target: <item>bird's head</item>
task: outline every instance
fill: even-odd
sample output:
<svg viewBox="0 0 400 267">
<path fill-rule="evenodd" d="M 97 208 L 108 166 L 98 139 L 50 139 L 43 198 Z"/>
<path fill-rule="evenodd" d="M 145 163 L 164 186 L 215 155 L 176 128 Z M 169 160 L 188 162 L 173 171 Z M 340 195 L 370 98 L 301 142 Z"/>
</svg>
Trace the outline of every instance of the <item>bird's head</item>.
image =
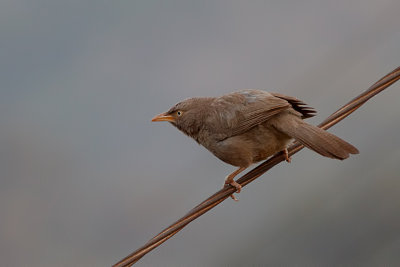
<svg viewBox="0 0 400 267">
<path fill-rule="evenodd" d="M 151 121 L 165 121 L 169 122 L 175 126 L 180 130 L 189 136 L 197 140 L 197 137 L 199 132 L 203 126 L 205 117 L 208 116 L 208 111 L 213 98 L 190 98 L 178 103 L 172 107 L 166 112 L 160 114 L 154 117 Z"/>
</svg>

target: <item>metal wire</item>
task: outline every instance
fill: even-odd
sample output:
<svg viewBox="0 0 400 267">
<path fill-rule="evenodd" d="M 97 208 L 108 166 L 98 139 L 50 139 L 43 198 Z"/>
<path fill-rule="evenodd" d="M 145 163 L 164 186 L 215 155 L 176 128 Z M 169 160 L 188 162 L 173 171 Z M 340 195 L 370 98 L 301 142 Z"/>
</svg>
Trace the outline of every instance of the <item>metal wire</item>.
<svg viewBox="0 0 400 267">
<path fill-rule="evenodd" d="M 124 267 L 133 265 L 135 263 L 146 254 L 160 245 L 173 236 L 188 224 L 223 201 L 236 191 L 235 187 L 227 186 L 214 194 L 192 209 L 184 216 L 166 228 L 143 246 L 132 253 L 114 265 L 114 267 Z M 326 130 L 345 118 L 374 96 L 382 91 L 400 79 L 400 66 L 375 83 L 371 87 L 336 111 L 320 124 L 317 126 Z M 284 155 L 281 153 L 270 158 L 253 169 L 238 179 L 237 182 L 243 186 L 245 186 L 260 176 L 279 163 L 284 160 Z M 296 142 L 288 148 L 289 156 L 293 155 L 304 147 L 300 144 Z"/>
</svg>

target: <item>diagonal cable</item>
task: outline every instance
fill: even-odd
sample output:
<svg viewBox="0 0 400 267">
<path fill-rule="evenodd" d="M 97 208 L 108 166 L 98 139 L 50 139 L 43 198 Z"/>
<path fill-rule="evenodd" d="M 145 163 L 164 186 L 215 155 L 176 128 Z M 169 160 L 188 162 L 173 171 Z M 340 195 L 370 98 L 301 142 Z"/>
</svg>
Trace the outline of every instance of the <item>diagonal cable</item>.
<svg viewBox="0 0 400 267">
<path fill-rule="evenodd" d="M 124 267 L 133 265 L 135 263 L 146 254 L 157 247 L 170 238 L 182 229 L 188 224 L 223 201 L 236 191 L 235 187 L 227 186 L 214 194 L 192 209 L 184 216 L 166 228 L 161 232 L 150 240 L 142 247 L 138 249 L 114 265 L 112 267 Z M 400 79 L 400 66 L 380 79 L 364 92 L 350 101 L 331 115 L 317 126 L 326 130 L 345 118 L 374 96 L 382 91 Z M 278 153 L 256 167 L 238 179 L 237 182 L 243 186 L 245 186 L 285 159 L 283 153 Z M 289 156 L 294 154 L 301 150 L 304 146 L 296 142 L 288 148 Z"/>
</svg>

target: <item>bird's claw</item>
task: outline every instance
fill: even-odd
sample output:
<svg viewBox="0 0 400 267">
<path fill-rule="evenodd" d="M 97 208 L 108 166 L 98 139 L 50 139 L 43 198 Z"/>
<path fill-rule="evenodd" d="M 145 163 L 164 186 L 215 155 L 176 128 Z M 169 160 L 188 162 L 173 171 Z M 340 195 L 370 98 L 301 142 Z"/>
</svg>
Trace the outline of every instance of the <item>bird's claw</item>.
<svg viewBox="0 0 400 267">
<path fill-rule="evenodd" d="M 236 188 L 236 193 L 240 193 L 241 191 L 242 186 L 238 183 L 236 181 L 232 181 L 228 183 L 226 183 L 226 185 L 230 185 Z M 231 193 L 230 197 L 235 201 L 239 201 L 238 200 L 233 193 L 232 195 Z"/>
<path fill-rule="evenodd" d="M 291 161 L 291 157 L 290 157 L 287 149 L 284 149 L 283 151 L 285 158 L 285 159 L 289 164 Z"/>
<path fill-rule="evenodd" d="M 238 201 L 238 200 L 234 194 L 231 194 L 230 196 L 234 201 Z"/>
</svg>

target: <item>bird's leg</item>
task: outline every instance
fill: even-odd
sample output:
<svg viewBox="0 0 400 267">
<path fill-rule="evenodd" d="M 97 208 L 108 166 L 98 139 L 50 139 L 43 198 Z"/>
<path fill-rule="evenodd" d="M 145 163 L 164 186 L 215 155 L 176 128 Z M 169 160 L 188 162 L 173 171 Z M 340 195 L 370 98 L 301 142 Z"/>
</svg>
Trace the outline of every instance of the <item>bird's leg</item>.
<svg viewBox="0 0 400 267">
<path fill-rule="evenodd" d="M 289 157 L 288 151 L 286 147 L 283 151 L 285 158 L 285 159 L 289 164 L 291 161 L 291 157 Z"/>
<path fill-rule="evenodd" d="M 241 191 L 242 186 L 238 183 L 235 180 L 234 182 L 234 177 L 238 175 L 240 173 L 248 167 L 239 167 L 239 168 L 227 176 L 224 183 L 224 188 L 226 184 L 227 185 L 230 185 L 236 188 L 238 190 L 235 192 L 240 193 Z M 233 200 L 238 201 L 236 197 L 232 193 L 231 197 Z"/>
</svg>

